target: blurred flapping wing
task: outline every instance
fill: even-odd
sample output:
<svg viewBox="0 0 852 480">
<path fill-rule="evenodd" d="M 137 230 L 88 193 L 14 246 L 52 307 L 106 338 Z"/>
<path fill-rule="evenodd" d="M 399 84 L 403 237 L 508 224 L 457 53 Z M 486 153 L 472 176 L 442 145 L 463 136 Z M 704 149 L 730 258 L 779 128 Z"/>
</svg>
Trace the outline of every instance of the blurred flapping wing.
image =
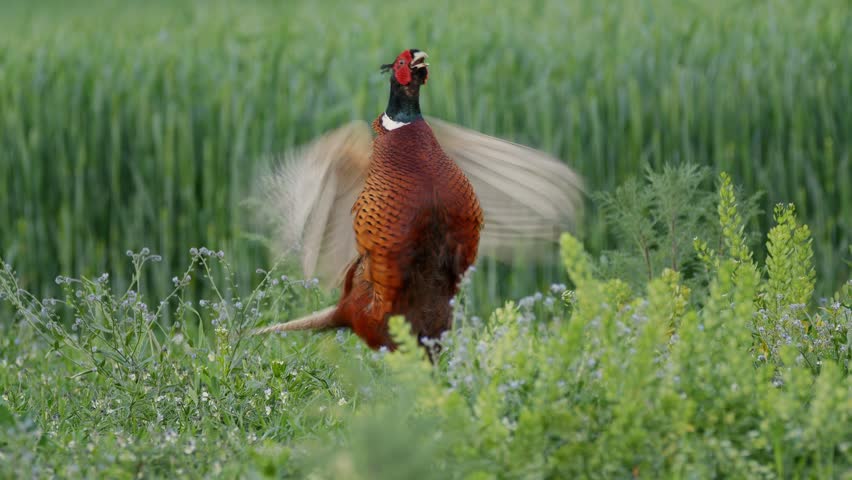
<svg viewBox="0 0 852 480">
<path fill-rule="evenodd" d="M 318 138 L 308 145 L 287 153 L 274 172 L 261 178 L 260 186 L 262 217 L 275 228 L 278 252 L 298 252 L 301 258 L 303 272 L 306 278 L 317 277 L 323 284 L 333 286 L 341 281 L 347 267 L 357 255 L 351 208 L 363 187 L 370 162 L 372 136 L 370 127 L 364 122 L 358 121 L 349 123 Z"/>
<path fill-rule="evenodd" d="M 519 245 L 532 245 L 555 242 L 563 231 L 572 230 L 581 213 L 583 202 L 583 181 L 573 170 L 549 154 L 465 128 L 429 116 L 427 120 L 444 151 L 458 164 L 474 187 L 484 213 L 485 224 L 480 241 L 480 253 L 487 255 L 492 254 L 508 260 Z"/>
<path fill-rule="evenodd" d="M 308 145 L 287 153 L 274 172 L 260 179 L 261 217 L 275 229 L 277 252 L 296 252 L 301 256 L 303 272 L 307 278 L 316 277 L 326 285 L 336 286 L 343 278 L 346 269 L 357 256 L 351 209 L 364 185 L 370 163 L 372 131 L 364 121 L 349 123 L 318 138 Z M 458 164 L 474 187 L 484 213 L 485 225 L 480 242 L 480 253 L 509 260 L 520 245 L 554 243 L 561 232 L 572 229 L 582 209 L 583 187 L 579 176 L 559 160 L 543 152 L 487 135 L 430 117 L 427 121 L 445 152 Z"/>
</svg>

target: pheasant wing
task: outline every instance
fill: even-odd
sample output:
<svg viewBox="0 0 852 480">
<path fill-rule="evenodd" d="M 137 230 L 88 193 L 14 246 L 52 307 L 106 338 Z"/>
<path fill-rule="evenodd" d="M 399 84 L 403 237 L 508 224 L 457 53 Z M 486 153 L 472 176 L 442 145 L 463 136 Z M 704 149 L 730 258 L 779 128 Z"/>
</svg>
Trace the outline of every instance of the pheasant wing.
<svg viewBox="0 0 852 480">
<path fill-rule="evenodd" d="M 362 121 L 349 123 L 318 138 L 309 144 L 285 154 L 281 162 L 271 174 L 262 177 L 260 184 L 262 216 L 275 229 L 278 252 L 297 252 L 301 255 L 303 272 L 308 278 L 315 277 L 327 285 L 336 285 L 342 280 L 346 268 L 357 256 L 351 209 L 364 184 L 370 161 L 372 135 L 368 124 Z"/>
<path fill-rule="evenodd" d="M 370 162 L 372 136 L 369 126 L 363 121 L 347 124 L 322 136 L 306 146 L 287 153 L 276 170 L 261 180 L 261 214 L 276 230 L 277 252 L 300 252 L 304 275 L 317 277 L 325 284 L 338 284 L 357 253 L 351 209 L 364 185 Z M 509 258 L 517 245 L 526 242 L 552 242 L 561 231 L 572 229 L 582 208 L 582 179 L 568 167 L 548 154 L 430 117 L 428 121 L 442 148 L 460 167 L 473 185 L 484 213 L 485 225 L 481 238 L 480 253 Z"/>
<path fill-rule="evenodd" d="M 543 152 L 478 132 L 428 116 L 427 120 L 443 149 L 461 168 L 473 186 L 483 210 L 485 224 L 480 239 L 480 253 L 493 254 L 501 258 L 510 258 L 517 245 L 555 241 L 561 232 L 572 229 L 581 213 L 584 189 L 582 180 L 573 170 L 557 159 Z"/>
</svg>

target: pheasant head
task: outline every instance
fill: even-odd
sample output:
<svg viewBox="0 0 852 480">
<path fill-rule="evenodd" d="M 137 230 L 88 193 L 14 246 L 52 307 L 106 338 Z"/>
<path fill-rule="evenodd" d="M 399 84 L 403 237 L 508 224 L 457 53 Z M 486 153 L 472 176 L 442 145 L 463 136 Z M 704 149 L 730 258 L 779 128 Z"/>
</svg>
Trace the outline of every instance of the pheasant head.
<svg viewBox="0 0 852 480">
<path fill-rule="evenodd" d="M 428 76 L 428 65 L 426 61 L 427 53 L 416 49 L 411 49 L 401 52 L 394 61 L 381 67 L 383 72 L 392 72 L 390 79 L 390 92 L 388 104 L 385 114 L 392 121 L 404 124 L 422 117 L 419 104 L 419 95 L 420 87 L 426 83 Z"/>
</svg>

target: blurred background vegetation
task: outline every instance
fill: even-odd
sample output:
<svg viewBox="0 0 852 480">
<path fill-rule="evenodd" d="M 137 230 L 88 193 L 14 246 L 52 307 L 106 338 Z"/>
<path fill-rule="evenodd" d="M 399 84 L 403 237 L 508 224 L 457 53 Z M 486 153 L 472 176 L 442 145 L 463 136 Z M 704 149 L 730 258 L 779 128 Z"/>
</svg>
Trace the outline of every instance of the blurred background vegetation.
<svg viewBox="0 0 852 480">
<path fill-rule="evenodd" d="M 100 0 L 93 2 L 4 2 L 0 8 L 0 255 L 15 267 L 26 289 L 54 291 L 53 279 L 59 274 L 128 276 L 125 250 L 147 247 L 165 258 L 153 271 L 155 295 L 172 288 L 167 279 L 189 261 L 188 248 L 203 246 L 225 250 L 242 281 L 270 262 L 263 235 L 251 221 L 250 197 L 255 176 L 269 165 L 269 157 L 352 119 L 372 119 L 385 108 L 387 79 L 377 69 L 404 48 L 417 47 L 430 53 L 431 77 L 422 102 L 428 114 L 552 152 L 585 176 L 590 191 L 611 190 L 627 178 L 644 174 L 643 166 L 690 162 L 728 173 L 748 192 L 763 191 L 756 225 L 766 232 L 776 202 L 795 202 L 814 235 L 819 292 L 825 294 L 849 278 L 849 244 L 852 237 L 852 55 L 850 3 L 841 0 L 733 1 L 704 2 L 552 0 L 521 2 L 318 2 L 122 1 Z M 563 276 L 561 266 L 497 266 L 485 261 L 475 279 L 474 296 L 491 308 L 504 296 L 519 297 Z M 614 233 L 592 208 L 579 232 L 590 252 L 598 254 L 614 246 Z"/>
</svg>

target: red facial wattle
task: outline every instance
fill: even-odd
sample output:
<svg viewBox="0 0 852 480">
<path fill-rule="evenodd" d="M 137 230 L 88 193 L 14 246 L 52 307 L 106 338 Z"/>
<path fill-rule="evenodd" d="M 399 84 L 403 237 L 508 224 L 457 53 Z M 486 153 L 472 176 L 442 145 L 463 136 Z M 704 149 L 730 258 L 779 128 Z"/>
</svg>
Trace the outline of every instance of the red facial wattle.
<svg viewBox="0 0 852 480">
<path fill-rule="evenodd" d="M 395 61 L 393 69 L 394 69 L 394 75 L 397 81 L 401 85 L 407 85 L 411 82 L 412 74 L 409 64 L 412 62 L 413 58 L 409 50 L 406 50 L 399 55 Z"/>
<path fill-rule="evenodd" d="M 416 72 L 420 84 L 425 84 L 428 77 L 428 64 L 425 59 L 429 56 L 424 52 L 416 49 L 404 50 L 391 64 L 383 65 L 383 68 L 392 69 L 394 78 L 399 85 L 407 86 L 413 79 Z"/>
</svg>

